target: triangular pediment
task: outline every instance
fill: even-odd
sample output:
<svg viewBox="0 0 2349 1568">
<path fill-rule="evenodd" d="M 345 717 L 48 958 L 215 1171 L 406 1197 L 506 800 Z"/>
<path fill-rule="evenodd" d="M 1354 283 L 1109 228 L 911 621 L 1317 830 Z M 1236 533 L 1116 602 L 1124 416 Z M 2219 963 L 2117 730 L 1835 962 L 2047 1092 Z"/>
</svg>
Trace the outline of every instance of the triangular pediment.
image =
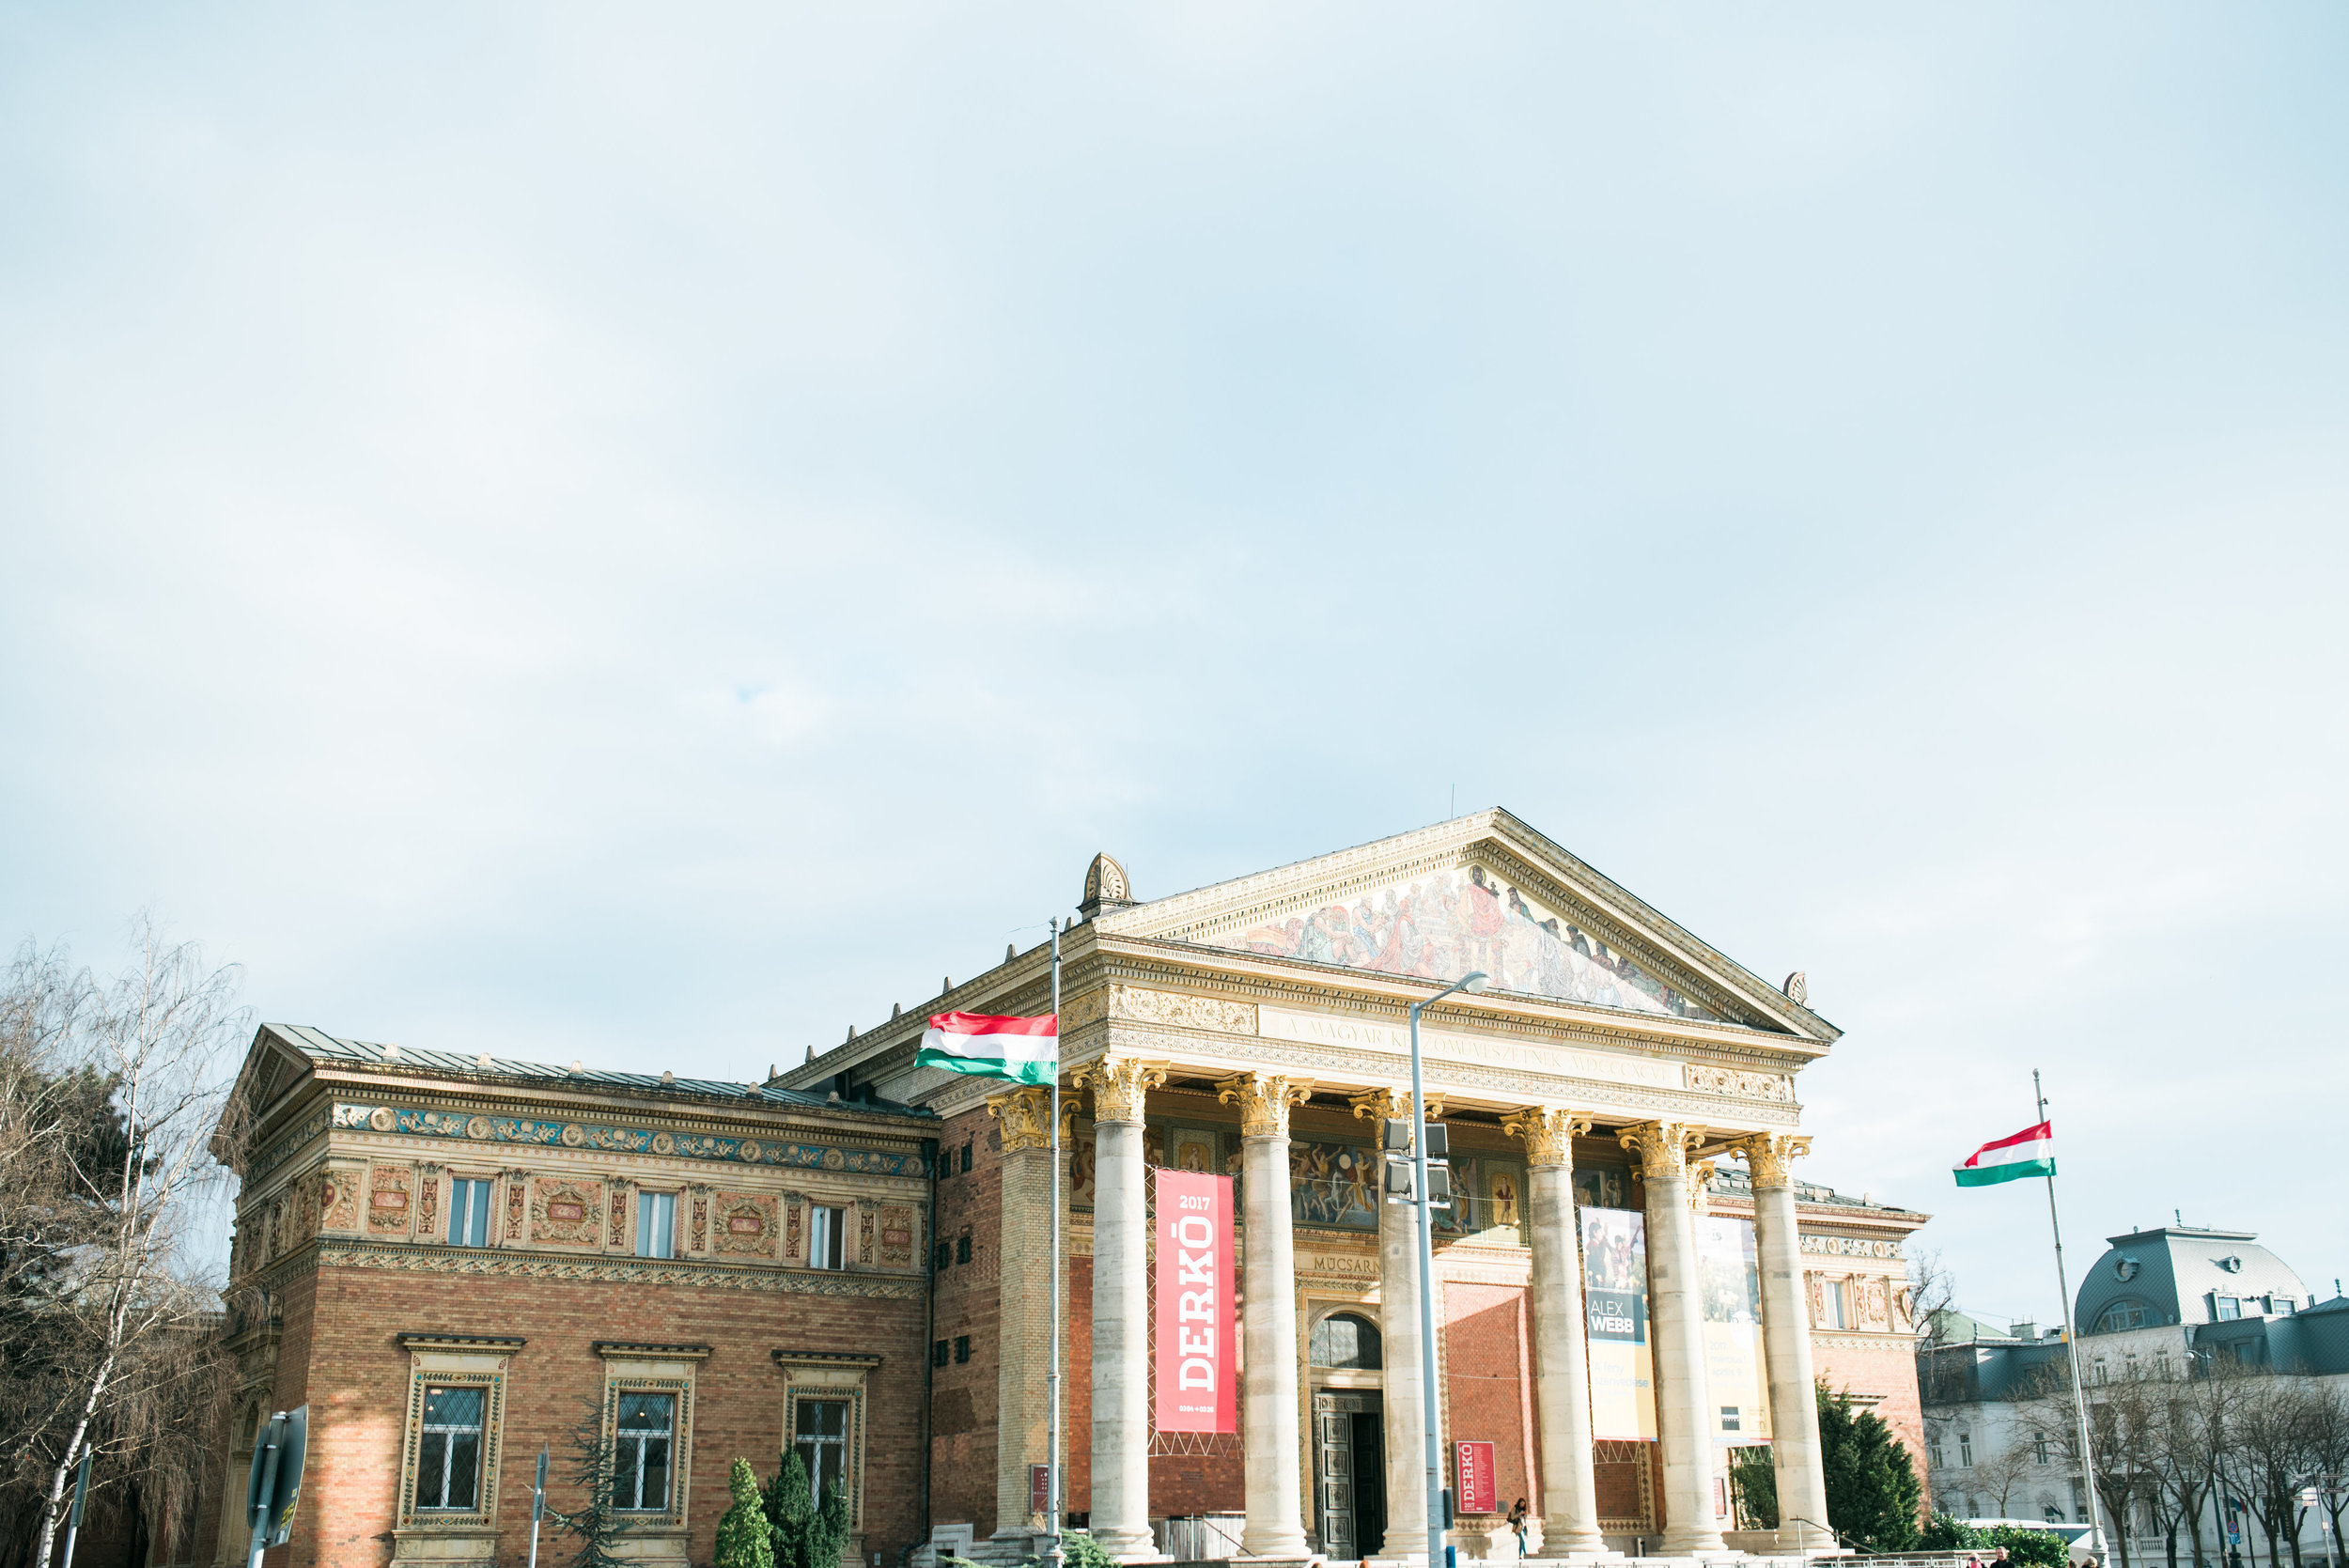
<svg viewBox="0 0 2349 1568">
<path fill-rule="evenodd" d="M 1322 966 L 1448 981 L 1483 970 L 1495 990 L 1663 1019 L 1725 1022 L 1828 1041 L 1839 1032 L 1781 990 L 1728 959 L 1506 812 L 1497 810 L 1101 916 L 1103 934 L 1149 937 Z"/>
</svg>

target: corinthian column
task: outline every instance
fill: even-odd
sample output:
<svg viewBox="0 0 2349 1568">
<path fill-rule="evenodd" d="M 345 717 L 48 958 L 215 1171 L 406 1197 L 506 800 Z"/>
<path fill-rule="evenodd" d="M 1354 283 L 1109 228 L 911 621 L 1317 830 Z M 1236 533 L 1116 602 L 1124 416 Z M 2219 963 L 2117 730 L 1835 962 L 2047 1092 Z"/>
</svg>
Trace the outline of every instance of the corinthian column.
<svg viewBox="0 0 2349 1568">
<path fill-rule="evenodd" d="M 1827 1525 L 1823 1450 L 1818 1428 L 1808 1310 L 1790 1166 L 1792 1157 L 1810 1152 L 1809 1137 L 1765 1133 L 1748 1137 L 1734 1151 L 1749 1164 L 1751 1179 L 1774 1468 L 1780 1508 L 1779 1545 L 1782 1550 L 1831 1549 L 1835 1544 Z"/>
<path fill-rule="evenodd" d="M 1590 1131 L 1591 1121 L 1562 1109 L 1539 1108 L 1519 1111 L 1502 1122 L 1503 1130 L 1523 1139 L 1528 1150 L 1528 1210 L 1532 1227 L 1535 1399 L 1540 1423 L 1542 1464 L 1542 1556 L 1558 1557 L 1603 1553 L 1595 1483 L 1587 1333 L 1572 1184 L 1571 1138 Z"/>
<path fill-rule="evenodd" d="M 1143 1125 L 1146 1091 L 1166 1081 L 1165 1065 L 1128 1059 L 1101 1059 L 1077 1069 L 1074 1078 L 1092 1086 L 1096 1136 L 1091 1387 L 1092 1430 L 1090 1514 L 1092 1536 L 1112 1559 L 1125 1562 L 1168 1560 L 1157 1551 L 1149 1526 L 1148 1296 L 1145 1270 L 1148 1244 Z"/>
<path fill-rule="evenodd" d="M 1422 1343 L 1418 1304 L 1421 1284 L 1415 1207 L 1385 1202 L 1383 1156 L 1378 1170 L 1382 1380 L 1382 1421 L 1387 1478 L 1387 1525 L 1378 1559 L 1426 1558 L 1429 1550 L 1426 1523 L 1426 1424 L 1423 1397 L 1423 1356 L 1434 1351 Z M 1382 1089 L 1350 1097 L 1355 1116 L 1372 1120 L 1411 1119 L 1412 1102 L 1408 1092 Z M 1441 1116 L 1440 1102 L 1431 1096 L 1427 1104 L 1430 1121 Z"/>
<path fill-rule="evenodd" d="M 1690 1167 L 1687 1153 L 1701 1137 L 1700 1129 L 1681 1123 L 1651 1122 L 1622 1130 L 1619 1141 L 1640 1156 L 1645 1190 L 1650 1315 L 1653 1321 L 1657 1410 L 1664 1472 L 1665 1530 L 1661 1546 L 1665 1555 L 1720 1554 L 1726 1549 L 1716 1519 L 1710 1417 L 1694 1220 L 1708 1166 Z"/>
<path fill-rule="evenodd" d="M 1240 1550 L 1248 1557 L 1302 1559 L 1308 1556 L 1300 1509 L 1299 1390 L 1288 1143 L 1288 1109 L 1311 1095 L 1312 1081 L 1250 1072 L 1219 1082 L 1219 1100 L 1237 1103 L 1242 1118 L 1245 1237 L 1243 1285 L 1245 1311 L 1243 1425 L 1246 1514 Z"/>
<path fill-rule="evenodd" d="M 1050 1089 L 1032 1084 L 988 1097 L 987 1108 L 999 1124 L 1003 1158 L 1001 1230 L 999 1245 L 999 1413 L 997 1449 L 998 1492 L 994 1540 L 1010 1543 L 1023 1555 L 1030 1538 L 1044 1528 L 1042 1516 L 1030 1511 L 1030 1466 L 1048 1462 L 1047 1364 L 1050 1351 L 1051 1155 L 1049 1147 Z"/>
</svg>

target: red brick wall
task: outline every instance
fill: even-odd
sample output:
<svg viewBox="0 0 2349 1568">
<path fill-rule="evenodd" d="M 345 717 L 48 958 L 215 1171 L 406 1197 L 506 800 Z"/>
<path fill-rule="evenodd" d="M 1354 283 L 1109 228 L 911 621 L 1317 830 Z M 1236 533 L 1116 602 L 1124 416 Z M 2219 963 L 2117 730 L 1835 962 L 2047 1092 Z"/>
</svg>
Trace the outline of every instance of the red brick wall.
<svg viewBox="0 0 2349 1568">
<path fill-rule="evenodd" d="M 512 1364 L 504 1412 L 497 1561 L 519 1562 L 527 1550 L 532 1480 L 540 1445 L 552 1447 L 555 1476 L 565 1468 L 567 1433 L 602 1392 L 605 1364 L 590 1346 L 599 1340 L 710 1344 L 713 1353 L 696 1369 L 689 1513 L 691 1558 L 710 1560 L 717 1522 L 730 1502 L 725 1481 L 733 1458 L 746 1457 L 765 1479 L 779 1461 L 785 1389 L 774 1349 L 849 1351 L 883 1357 L 867 1382 L 863 1545 L 894 1563 L 898 1547 L 919 1539 L 919 1435 L 924 1366 L 922 1301 L 326 1268 L 284 1293 L 285 1327 L 273 1407 L 310 1404 L 310 1458 L 292 1542 L 269 1555 L 267 1568 L 380 1568 L 391 1556 L 411 1358 L 394 1338 L 402 1330 L 524 1337 Z M 550 1488 L 555 1507 L 573 1501 L 568 1488 Z"/>
<path fill-rule="evenodd" d="M 1454 1443 L 1485 1440 L 1494 1444 L 1499 1512 L 1504 1515 L 1517 1498 L 1535 1496 L 1530 1482 L 1535 1460 L 1527 1439 L 1527 1407 L 1532 1395 L 1531 1374 L 1520 1346 L 1530 1342 L 1531 1320 L 1519 1321 L 1528 1308 L 1528 1292 L 1520 1287 L 1453 1283 L 1442 1289 L 1446 1418 L 1444 1431 L 1446 1477 L 1456 1487 Z"/>
<path fill-rule="evenodd" d="M 1002 1195 L 1001 1139 L 993 1121 L 982 1108 L 944 1123 L 940 1136 L 941 1170 L 951 1155 L 956 1172 L 941 1175 L 937 1186 L 936 1239 L 952 1247 L 967 1233 L 973 1243 L 969 1264 L 948 1264 L 934 1279 L 935 1338 L 949 1343 L 949 1364 L 933 1370 L 930 1517 L 934 1524 L 971 1523 L 981 1541 L 996 1529 L 997 1418 L 999 1399 L 999 1284 Z M 952 1360 L 951 1346 L 957 1336 L 969 1336 L 972 1358 L 960 1365 Z M 972 1170 L 960 1172 L 960 1151 L 967 1141 L 972 1146 Z"/>
<path fill-rule="evenodd" d="M 1920 1398 L 1913 1348 L 1906 1340 L 1864 1347 L 1813 1341 L 1814 1372 L 1831 1389 L 1884 1397 L 1870 1408 L 1894 1430 L 1909 1452 L 1913 1469 L 1921 1482 L 1926 1466 Z"/>
</svg>

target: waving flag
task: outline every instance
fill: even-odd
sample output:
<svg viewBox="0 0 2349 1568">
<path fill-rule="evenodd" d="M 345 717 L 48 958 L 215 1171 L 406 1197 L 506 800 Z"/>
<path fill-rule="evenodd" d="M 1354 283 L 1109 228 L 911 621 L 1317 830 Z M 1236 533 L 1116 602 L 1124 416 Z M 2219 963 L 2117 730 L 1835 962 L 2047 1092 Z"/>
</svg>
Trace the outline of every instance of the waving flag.
<svg viewBox="0 0 2349 1568">
<path fill-rule="evenodd" d="M 2044 1122 L 2006 1138 L 1983 1145 L 1953 1171 L 1957 1185 L 1964 1187 L 1986 1186 L 2027 1177 L 2055 1175 L 2051 1123 Z"/>
<path fill-rule="evenodd" d="M 1057 1016 L 1002 1017 L 955 1012 L 931 1016 L 915 1063 L 972 1076 L 993 1077 L 1032 1084 L 1050 1084 L 1057 1073 Z"/>
</svg>

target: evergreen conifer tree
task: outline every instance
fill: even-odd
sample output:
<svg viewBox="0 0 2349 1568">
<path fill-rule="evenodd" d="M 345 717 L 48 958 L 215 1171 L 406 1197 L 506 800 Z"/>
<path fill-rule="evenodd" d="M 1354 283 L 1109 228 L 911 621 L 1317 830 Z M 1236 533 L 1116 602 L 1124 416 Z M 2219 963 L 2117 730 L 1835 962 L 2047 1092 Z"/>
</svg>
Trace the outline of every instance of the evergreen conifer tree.
<svg viewBox="0 0 2349 1568">
<path fill-rule="evenodd" d="M 797 1452 L 787 1449 L 782 1454 L 780 1468 L 766 1489 L 762 1507 L 770 1527 L 773 1568 L 815 1568 L 813 1557 L 814 1536 L 819 1525 L 813 1507 L 807 1475 Z"/>
<path fill-rule="evenodd" d="M 732 1464 L 729 1483 L 734 1504 L 719 1522 L 715 1545 L 715 1568 L 775 1568 L 771 1531 L 754 1470 L 746 1460 L 738 1458 Z"/>
<path fill-rule="evenodd" d="M 1833 1393 L 1823 1382 L 1815 1387 L 1829 1525 L 1849 1544 L 1869 1552 L 1900 1552 L 1914 1549 L 1920 1537 L 1921 1485 L 1906 1450 L 1881 1419 L 1870 1411 L 1856 1411 L 1850 1395 Z"/>
</svg>

